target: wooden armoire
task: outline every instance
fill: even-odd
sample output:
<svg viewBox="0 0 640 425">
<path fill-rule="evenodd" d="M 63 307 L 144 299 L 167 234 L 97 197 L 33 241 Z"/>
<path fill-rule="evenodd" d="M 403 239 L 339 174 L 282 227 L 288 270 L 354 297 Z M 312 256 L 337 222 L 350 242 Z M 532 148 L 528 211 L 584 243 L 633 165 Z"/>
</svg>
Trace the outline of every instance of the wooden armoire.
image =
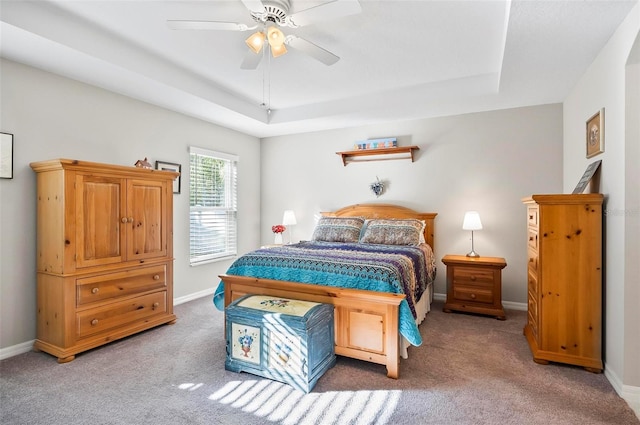
<svg viewBox="0 0 640 425">
<path fill-rule="evenodd" d="M 161 324 L 176 322 L 173 309 L 173 182 L 179 173 L 66 159 L 30 163 L 37 177 L 37 338 L 33 347 L 57 357 L 60 364 L 73 360 L 76 354 Z"/>
<path fill-rule="evenodd" d="M 534 195 L 522 200 L 527 209 L 528 291 L 528 319 L 524 332 L 536 363 L 546 364 L 551 361 L 581 366 L 592 372 L 602 372 L 602 214 L 603 194 L 558 194 L 554 195 Z"/>
</svg>

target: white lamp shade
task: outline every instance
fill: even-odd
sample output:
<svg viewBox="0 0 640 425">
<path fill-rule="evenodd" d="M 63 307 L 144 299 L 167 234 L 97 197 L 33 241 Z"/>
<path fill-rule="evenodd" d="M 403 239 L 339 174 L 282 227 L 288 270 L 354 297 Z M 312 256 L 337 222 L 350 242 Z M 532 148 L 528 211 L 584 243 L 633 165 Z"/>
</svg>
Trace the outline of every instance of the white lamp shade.
<svg viewBox="0 0 640 425">
<path fill-rule="evenodd" d="M 482 225 L 478 211 L 466 211 L 463 222 L 463 230 L 478 230 L 482 229 Z"/>
<path fill-rule="evenodd" d="M 283 217 L 282 224 L 286 226 L 289 225 L 296 225 L 297 223 L 295 215 L 293 210 L 286 210 L 284 213 Z"/>
</svg>

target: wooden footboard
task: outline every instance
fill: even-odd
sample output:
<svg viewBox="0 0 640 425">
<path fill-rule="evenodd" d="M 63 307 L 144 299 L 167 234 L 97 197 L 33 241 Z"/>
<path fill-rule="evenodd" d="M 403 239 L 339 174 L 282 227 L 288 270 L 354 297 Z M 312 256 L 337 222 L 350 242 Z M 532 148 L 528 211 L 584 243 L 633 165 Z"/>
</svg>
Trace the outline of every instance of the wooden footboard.
<svg viewBox="0 0 640 425">
<path fill-rule="evenodd" d="M 332 304 L 335 308 L 335 354 L 385 365 L 387 370 L 387 376 L 396 380 L 399 376 L 399 305 L 406 295 L 334 287 L 230 275 L 220 275 L 225 287 L 225 306 L 237 299 L 247 294 L 276 296 Z"/>
</svg>

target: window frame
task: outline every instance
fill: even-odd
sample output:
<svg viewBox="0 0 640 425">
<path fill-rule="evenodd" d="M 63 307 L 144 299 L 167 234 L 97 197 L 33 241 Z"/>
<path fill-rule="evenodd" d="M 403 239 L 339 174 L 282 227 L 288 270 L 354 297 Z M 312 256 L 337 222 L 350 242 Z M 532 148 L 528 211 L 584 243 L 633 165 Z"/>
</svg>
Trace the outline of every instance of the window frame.
<svg viewBox="0 0 640 425">
<path fill-rule="evenodd" d="M 203 148 L 189 146 L 189 167 L 190 171 L 189 190 L 189 262 L 192 267 L 213 262 L 221 261 L 237 257 L 238 233 L 237 217 L 238 213 L 237 202 L 237 179 L 239 156 Z M 225 167 L 229 167 L 230 176 L 225 176 L 223 191 L 224 195 L 223 206 L 202 206 L 192 205 L 194 192 L 199 189 L 193 185 L 201 181 L 197 178 L 198 170 L 194 170 L 193 155 L 207 157 L 226 162 Z M 222 226 L 213 224 L 209 230 L 222 229 L 223 235 L 221 244 L 219 239 L 212 240 L 213 243 L 207 246 L 203 243 L 195 243 L 199 235 L 201 240 L 204 234 L 194 233 L 195 223 L 202 226 L 204 212 L 205 223 L 215 223 L 220 220 L 222 212 Z M 193 252 L 202 251 L 202 244 L 204 248 L 214 252 L 217 247 L 222 246 L 224 251 L 199 254 Z M 196 212 L 199 220 L 193 219 Z M 214 185 L 213 179 L 207 183 Z M 209 201 L 216 201 L 212 197 Z"/>
</svg>

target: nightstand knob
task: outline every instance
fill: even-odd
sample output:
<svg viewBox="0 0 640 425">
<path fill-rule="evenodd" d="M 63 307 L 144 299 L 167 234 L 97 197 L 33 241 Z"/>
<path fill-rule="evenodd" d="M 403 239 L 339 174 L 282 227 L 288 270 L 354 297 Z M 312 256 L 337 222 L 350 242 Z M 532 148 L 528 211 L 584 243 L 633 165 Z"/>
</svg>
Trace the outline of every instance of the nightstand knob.
<svg viewBox="0 0 640 425">
<path fill-rule="evenodd" d="M 470 279 L 473 281 L 477 280 L 476 279 L 476 276 L 475 275 L 471 275 Z"/>
<path fill-rule="evenodd" d="M 93 294 L 97 294 L 99 292 L 99 288 L 95 287 L 93 289 L 92 287 L 91 293 Z"/>
<path fill-rule="evenodd" d="M 476 295 L 472 293 L 470 296 L 473 300 L 474 299 L 476 298 Z"/>
<path fill-rule="evenodd" d="M 152 308 L 154 310 L 159 307 L 159 303 L 158 302 L 154 302 L 156 303 L 153 303 Z"/>
<path fill-rule="evenodd" d="M 160 279 L 160 276 L 156 274 L 156 275 L 153 276 L 153 280 L 157 280 L 156 281 Z"/>
<path fill-rule="evenodd" d="M 99 322 L 98 319 L 94 319 L 90 322 L 92 326 L 96 326 L 98 323 Z"/>
</svg>

